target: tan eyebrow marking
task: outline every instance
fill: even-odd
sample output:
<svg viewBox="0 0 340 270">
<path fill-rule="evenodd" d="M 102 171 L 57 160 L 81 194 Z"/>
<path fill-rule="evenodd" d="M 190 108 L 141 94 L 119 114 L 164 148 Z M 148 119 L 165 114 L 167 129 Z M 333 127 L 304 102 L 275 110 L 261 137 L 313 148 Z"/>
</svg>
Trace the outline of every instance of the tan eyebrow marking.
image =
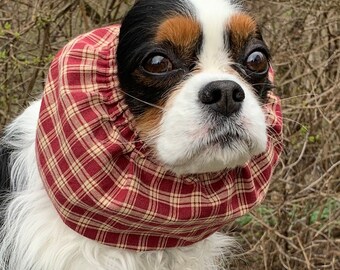
<svg viewBox="0 0 340 270">
<path fill-rule="evenodd" d="M 228 23 L 228 29 L 230 33 L 231 43 L 232 48 L 230 48 L 233 53 L 237 55 L 244 46 L 250 36 L 254 36 L 256 33 L 258 29 L 257 23 L 255 21 L 252 17 L 244 13 L 238 13 L 234 15 L 233 15 Z"/>
<path fill-rule="evenodd" d="M 200 36 L 200 27 L 199 23 L 187 17 L 181 16 L 177 16 L 169 18 L 162 22 L 158 29 L 155 40 L 158 42 L 170 41 L 173 44 L 183 48 L 191 48 L 195 45 L 198 40 Z"/>
</svg>

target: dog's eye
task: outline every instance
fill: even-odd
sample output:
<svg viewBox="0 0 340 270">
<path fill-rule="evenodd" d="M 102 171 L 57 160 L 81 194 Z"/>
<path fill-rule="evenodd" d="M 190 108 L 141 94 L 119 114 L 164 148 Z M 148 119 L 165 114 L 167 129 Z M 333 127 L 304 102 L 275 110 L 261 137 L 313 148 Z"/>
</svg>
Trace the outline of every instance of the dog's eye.
<svg viewBox="0 0 340 270">
<path fill-rule="evenodd" d="M 143 65 L 143 69 L 149 73 L 154 74 L 163 74 L 173 70 L 173 65 L 169 59 L 164 56 L 160 55 L 154 55 L 149 57 L 144 61 Z"/>
<path fill-rule="evenodd" d="M 268 71 L 269 67 L 268 59 L 262 52 L 258 51 L 251 53 L 248 57 L 246 61 L 246 65 L 248 69 L 259 74 L 265 73 Z"/>
</svg>

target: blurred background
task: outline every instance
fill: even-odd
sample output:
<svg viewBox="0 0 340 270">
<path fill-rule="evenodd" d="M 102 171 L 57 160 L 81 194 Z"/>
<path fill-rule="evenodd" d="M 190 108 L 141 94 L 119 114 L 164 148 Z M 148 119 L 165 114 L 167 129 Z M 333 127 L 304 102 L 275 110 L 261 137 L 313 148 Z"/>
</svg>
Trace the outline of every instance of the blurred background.
<svg viewBox="0 0 340 270">
<path fill-rule="evenodd" d="M 340 0 L 319 1 L 315 0 L 257 0 L 259 1 L 243 1 L 251 13 L 255 16 L 262 26 L 264 37 L 272 51 L 276 77 L 276 93 L 282 97 L 285 128 L 285 149 L 265 203 L 249 214 L 228 225 L 225 231 L 237 238 L 241 248 L 233 260 L 226 265 L 226 269 L 272 270 L 292 269 L 297 270 L 308 269 L 340 269 L 340 74 Z M 109 0 L 0 0 L 0 131 L 24 108 L 41 93 L 48 67 L 56 52 L 73 37 L 97 27 L 119 22 L 133 1 Z"/>
</svg>

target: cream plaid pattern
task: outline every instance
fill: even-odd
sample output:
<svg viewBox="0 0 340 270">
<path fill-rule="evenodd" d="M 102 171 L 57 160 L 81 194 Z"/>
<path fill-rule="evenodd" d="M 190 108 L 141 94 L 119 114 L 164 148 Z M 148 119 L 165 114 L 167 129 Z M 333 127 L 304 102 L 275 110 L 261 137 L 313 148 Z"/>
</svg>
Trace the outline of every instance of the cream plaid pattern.
<svg viewBox="0 0 340 270">
<path fill-rule="evenodd" d="M 79 234 L 104 244 L 116 247 L 140 251 L 151 250 L 190 245 L 203 239 L 222 228 L 226 223 L 246 213 L 264 199 L 272 174 L 282 150 L 282 119 L 279 99 L 271 93 L 266 107 L 269 137 L 267 152 L 255 158 L 242 168 L 215 173 L 177 177 L 166 170 L 148 155 L 148 149 L 139 139 L 134 129 L 132 116 L 124 102 L 123 96 L 118 85 L 115 55 L 120 26 L 115 25 L 92 31 L 73 40 L 60 51 L 51 65 L 43 97 L 37 135 L 37 153 L 40 172 L 49 196 L 64 223 Z"/>
</svg>

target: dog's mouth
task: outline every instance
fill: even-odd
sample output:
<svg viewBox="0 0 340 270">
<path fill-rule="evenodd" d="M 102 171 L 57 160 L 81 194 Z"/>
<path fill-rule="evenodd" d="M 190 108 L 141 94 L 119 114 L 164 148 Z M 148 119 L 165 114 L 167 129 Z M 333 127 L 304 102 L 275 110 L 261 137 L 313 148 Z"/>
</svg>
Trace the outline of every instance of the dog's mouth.
<svg viewBox="0 0 340 270">
<path fill-rule="evenodd" d="M 250 144 L 249 140 L 246 135 L 244 131 L 236 131 L 234 132 L 218 132 L 210 134 L 206 140 L 206 148 L 218 146 L 221 148 L 228 148 L 232 147 L 233 144 L 241 143 L 241 142 L 245 143 Z"/>
<path fill-rule="evenodd" d="M 167 164 L 168 166 L 173 168 L 186 166 L 197 159 L 201 159 L 205 157 L 208 159 L 214 159 L 214 157 L 219 155 L 223 152 L 227 152 L 244 153 L 249 153 L 252 151 L 254 143 L 252 141 L 246 131 L 237 129 L 232 132 L 221 129 L 211 131 L 206 134 L 197 140 L 197 138 L 193 140 L 191 145 L 188 146 L 186 155 L 181 159 L 178 160 L 171 164 Z"/>
<path fill-rule="evenodd" d="M 226 123 L 220 123 L 216 126 L 219 128 L 211 128 L 199 141 L 200 149 L 204 151 L 206 149 L 219 147 L 221 149 L 230 148 L 234 148 L 235 145 L 247 145 L 251 149 L 254 143 L 252 141 L 249 134 L 241 124 L 237 124 L 239 121 L 229 121 Z M 197 151 L 200 152 L 202 151 Z"/>
<path fill-rule="evenodd" d="M 202 128 L 198 130 L 184 139 L 186 143 L 178 142 L 172 145 L 166 153 L 165 159 L 160 156 L 160 161 L 170 170 L 178 174 L 185 174 L 215 172 L 227 169 L 232 169 L 239 166 L 243 166 L 246 162 L 250 160 L 252 156 L 257 155 L 264 151 L 265 144 L 260 141 L 249 131 L 244 127 L 240 127 L 224 125 L 224 126 L 209 130 Z M 172 149 L 176 149 L 176 151 L 171 152 Z M 177 147 L 178 143 L 182 147 Z"/>
</svg>

